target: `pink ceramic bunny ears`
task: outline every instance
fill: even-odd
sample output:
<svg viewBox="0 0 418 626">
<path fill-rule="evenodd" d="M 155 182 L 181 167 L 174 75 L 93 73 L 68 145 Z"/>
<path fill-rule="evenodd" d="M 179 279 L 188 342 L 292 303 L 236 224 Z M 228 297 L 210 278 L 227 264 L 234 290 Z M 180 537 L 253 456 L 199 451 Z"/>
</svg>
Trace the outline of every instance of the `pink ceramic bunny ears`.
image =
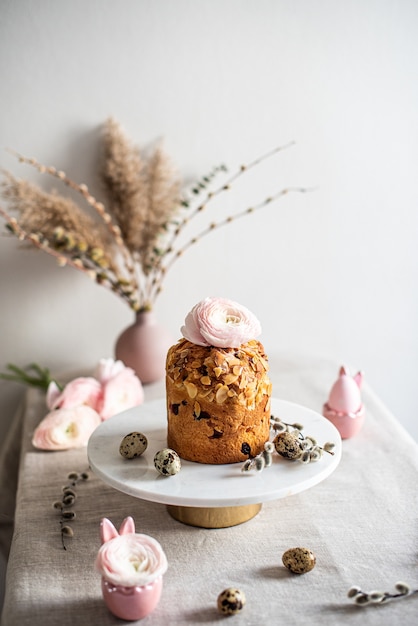
<svg viewBox="0 0 418 626">
<path fill-rule="evenodd" d="M 357 374 L 352 377 L 356 383 L 360 390 L 361 388 L 363 383 L 364 373 L 360 370 Z M 350 374 L 349 369 L 342 365 L 339 371 L 339 375 L 340 377 L 346 375 L 346 376 L 350 376 Z"/>
<path fill-rule="evenodd" d="M 114 525 L 109 519 L 105 518 L 102 519 L 100 525 L 100 531 L 101 543 L 103 544 L 118 536 L 122 535 L 133 534 L 135 533 L 135 523 L 132 517 L 128 516 L 122 522 L 118 532 Z"/>
</svg>

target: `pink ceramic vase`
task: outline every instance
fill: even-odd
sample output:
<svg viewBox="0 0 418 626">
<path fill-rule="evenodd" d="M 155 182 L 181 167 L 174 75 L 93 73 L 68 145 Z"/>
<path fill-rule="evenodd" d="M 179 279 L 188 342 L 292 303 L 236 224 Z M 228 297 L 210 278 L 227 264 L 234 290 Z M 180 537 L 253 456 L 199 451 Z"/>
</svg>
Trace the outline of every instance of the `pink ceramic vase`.
<svg viewBox="0 0 418 626">
<path fill-rule="evenodd" d="M 143 586 L 125 587 L 120 585 L 116 585 L 102 578 L 102 594 L 107 607 L 115 616 L 128 621 L 134 621 L 139 620 L 147 616 L 156 608 L 161 596 L 163 580 L 162 575 L 150 584 Z"/>
<path fill-rule="evenodd" d="M 124 331 L 117 340 L 115 348 L 115 353 L 116 359 L 121 360 L 127 367 L 131 367 L 135 372 L 142 383 L 146 384 L 161 380 L 165 374 L 165 365 L 167 352 L 172 343 L 171 337 L 161 325 L 157 323 L 154 313 L 150 311 L 137 312 L 135 322 Z"/>
</svg>

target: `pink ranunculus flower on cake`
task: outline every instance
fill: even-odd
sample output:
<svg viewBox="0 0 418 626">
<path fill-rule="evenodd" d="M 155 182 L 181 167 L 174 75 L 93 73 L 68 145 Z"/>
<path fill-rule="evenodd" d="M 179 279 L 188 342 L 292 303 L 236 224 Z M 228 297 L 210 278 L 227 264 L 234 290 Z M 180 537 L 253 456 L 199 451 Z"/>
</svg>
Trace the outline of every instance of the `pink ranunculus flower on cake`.
<svg viewBox="0 0 418 626">
<path fill-rule="evenodd" d="M 261 326 L 256 316 L 245 307 L 231 300 L 215 297 L 204 299 L 194 306 L 187 316 L 181 330 L 184 337 L 192 343 L 203 346 L 228 347 L 237 347 L 261 334 Z"/>
<path fill-rule="evenodd" d="M 97 409 L 102 419 L 105 420 L 123 411 L 142 404 L 144 400 L 144 392 L 141 382 L 132 368 L 127 367 L 120 361 L 114 361 L 111 359 L 104 359 L 100 361 L 97 372 L 97 376 L 102 385 L 102 394 Z"/>
<path fill-rule="evenodd" d="M 78 377 L 68 383 L 61 392 L 55 382 L 51 382 L 48 388 L 46 400 L 48 408 L 52 409 L 71 408 L 84 405 L 89 406 L 96 410 L 102 394 L 102 386 L 99 381 L 92 377 Z"/>
<path fill-rule="evenodd" d="M 89 438 L 95 429 L 101 422 L 100 415 L 92 408 L 86 405 L 69 408 L 55 409 L 46 415 L 37 427 L 33 435 L 32 443 L 36 448 L 44 450 L 64 450 L 72 448 L 78 448 L 86 446 Z"/>
<path fill-rule="evenodd" d="M 167 559 L 158 542 L 150 536 L 136 533 L 131 533 L 115 537 L 101 546 L 96 559 L 96 569 L 106 580 L 114 584 L 128 587 L 149 585 L 165 573 L 167 569 Z"/>
</svg>

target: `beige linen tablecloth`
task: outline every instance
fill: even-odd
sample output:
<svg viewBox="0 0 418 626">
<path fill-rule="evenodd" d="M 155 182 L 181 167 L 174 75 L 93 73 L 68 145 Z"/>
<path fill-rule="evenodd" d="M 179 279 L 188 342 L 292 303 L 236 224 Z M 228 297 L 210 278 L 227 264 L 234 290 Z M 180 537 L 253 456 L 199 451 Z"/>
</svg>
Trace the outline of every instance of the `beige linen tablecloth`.
<svg viewBox="0 0 418 626">
<path fill-rule="evenodd" d="M 240 614 L 230 619 L 234 626 L 266 624 L 351 625 L 418 624 L 418 594 L 380 606 L 357 607 L 345 594 L 354 583 L 366 591 L 377 589 L 392 591 L 395 583 L 401 579 L 418 589 L 418 540 L 417 524 L 418 447 L 366 384 L 363 395 L 367 413 L 364 428 L 355 438 L 343 442 L 342 460 L 334 473 L 320 484 L 300 494 L 265 504 L 255 518 L 241 525 L 224 529 L 203 529 L 181 524 L 170 517 L 164 506 L 139 500 L 113 490 L 90 472 L 90 478 L 77 487 L 76 520 L 73 524 L 74 537 L 67 542 L 67 551 L 62 548 L 58 514 L 51 505 L 60 497 L 70 471 L 82 472 L 87 469 L 86 450 L 46 453 L 33 449 L 30 442 L 34 427 L 45 413 L 44 396 L 33 390 L 29 390 L 22 425 L 22 447 L 13 539 L 10 553 L 2 626 L 102 626 L 126 623 L 112 616 L 102 601 L 99 576 L 93 566 L 99 543 L 99 521 L 106 516 L 118 526 L 126 515 L 134 516 L 138 531 L 152 535 L 162 544 L 169 562 L 161 601 L 155 612 L 140 622 L 151 625 L 219 624 L 223 618 L 216 611 L 216 598 L 225 587 L 236 586 L 245 592 L 248 602 Z M 270 360 L 275 397 L 296 402 L 319 412 L 338 373 L 339 364 L 295 359 Z M 300 576 L 289 573 L 281 563 L 282 552 L 296 546 L 306 546 L 315 552 L 318 564 L 310 573 Z M 147 388 L 147 400 L 163 395 L 162 384 Z M 1 493 L 2 510 L 6 499 Z"/>
</svg>

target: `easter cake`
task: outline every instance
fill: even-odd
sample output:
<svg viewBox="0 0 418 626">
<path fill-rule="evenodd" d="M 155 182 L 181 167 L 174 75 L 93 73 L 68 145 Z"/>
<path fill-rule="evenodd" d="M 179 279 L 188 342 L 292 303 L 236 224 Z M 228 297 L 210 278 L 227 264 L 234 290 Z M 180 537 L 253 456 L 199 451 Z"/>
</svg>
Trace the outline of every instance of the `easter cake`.
<svg viewBox="0 0 418 626">
<path fill-rule="evenodd" d="M 261 327 L 256 317 L 246 308 L 232 301 L 219 298 L 207 298 L 197 304 L 187 316 L 182 330 L 183 338 L 169 349 L 166 362 L 166 391 L 168 424 L 167 443 L 182 459 L 209 464 L 219 464 L 240 462 L 260 453 L 269 437 L 270 423 L 270 405 L 272 385 L 268 376 L 268 359 L 263 346 L 256 338 L 261 332 Z"/>
</svg>

